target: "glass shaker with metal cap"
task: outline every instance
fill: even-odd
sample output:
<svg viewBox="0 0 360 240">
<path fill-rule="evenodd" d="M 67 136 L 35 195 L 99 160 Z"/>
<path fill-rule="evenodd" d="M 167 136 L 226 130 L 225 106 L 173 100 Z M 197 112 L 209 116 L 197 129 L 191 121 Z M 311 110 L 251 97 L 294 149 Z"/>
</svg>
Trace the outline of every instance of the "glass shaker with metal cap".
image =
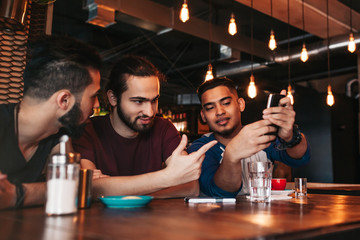
<svg viewBox="0 0 360 240">
<path fill-rule="evenodd" d="M 67 155 L 65 149 L 65 145 L 68 140 L 68 136 L 65 135 L 60 138 L 60 154 L 52 156 L 47 169 L 47 189 L 46 214 L 51 215 L 55 215 L 72 214 L 77 212 L 77 199 L 79 176 L 79 171 L 80 167 L 78 162 L 76 158 L 71 155 Z"/>
</svg>

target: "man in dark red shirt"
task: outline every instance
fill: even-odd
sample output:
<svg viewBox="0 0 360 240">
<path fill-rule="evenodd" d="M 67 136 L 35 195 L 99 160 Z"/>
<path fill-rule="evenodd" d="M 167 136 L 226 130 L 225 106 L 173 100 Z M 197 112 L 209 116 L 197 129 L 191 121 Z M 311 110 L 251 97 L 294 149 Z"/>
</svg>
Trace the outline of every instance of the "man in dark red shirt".
<svg viewBox="0 0 360 240">
<path fill-rule="evenodd" d="M 95 173 L 95 179 L 94 184 L 95 196 L 102 195 L 142 195 L 149 194 L 159 197 L 172 197 L 195 196 L 199 194 L 198 180 L 205 151 L 213 146 L 216 141 L 210 143 L 192 154 L 188 155 L 184 150 L 188 141 L 185 135 L 181 139 L 179 134 L 171 122 L 156 116 L 158 105 L 160 81 L 163 77 L 153 64 L 144 58 L 136 56 L 126 56 L 116 63 L 112 70 L 107 87 L 107 96 L 113 110 L 109 115 L 91 118 L 84 134 L 81 138 L 73 141 L 73 146 L 82 156 L 81 164 L 83 168 L 94 169 Z"/>
</svg>

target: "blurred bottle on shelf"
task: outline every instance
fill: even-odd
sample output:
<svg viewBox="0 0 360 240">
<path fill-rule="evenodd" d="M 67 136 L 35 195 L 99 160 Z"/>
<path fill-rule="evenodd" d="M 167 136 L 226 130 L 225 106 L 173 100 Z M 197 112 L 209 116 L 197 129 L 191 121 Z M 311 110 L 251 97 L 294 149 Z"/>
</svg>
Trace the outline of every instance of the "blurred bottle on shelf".
<svg viewBox="0 0 360 240">
<path fill-rule="evenodd" d="M 178 131 L 180 132 L 187 133 L 188 131 L 188 127 L 187 129 L 188 124 L 187 122 L 186 113 L 175 113 L 177 114 L 172 114 L 170 119 L 169 119 L 173 124 Z"/>
</svg>

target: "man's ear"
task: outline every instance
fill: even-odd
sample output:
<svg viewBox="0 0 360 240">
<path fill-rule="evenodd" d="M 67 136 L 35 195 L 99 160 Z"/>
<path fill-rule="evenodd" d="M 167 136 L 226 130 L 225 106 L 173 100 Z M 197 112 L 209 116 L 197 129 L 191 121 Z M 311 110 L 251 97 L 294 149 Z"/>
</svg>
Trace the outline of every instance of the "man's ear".
<svg viewBox="0 0 360 240">
<path fill-rule="evenodd" d="M 243 112 L 245 108 L 245 102 L 243 98 L 238 98 L 238 102 L 240 109 L 241 112 Z"/>
<path fill-rule="evenodd" d="M 70 107 L 71 109 L 75 103 L 75 97 L 70 91 L 65 89 L 66 90 L 61 90 L 56 93 L 56 102 L 60 109 L 67 111 Z"/>
<path fill-rule="evenodd" d="M 203 122 L 206 123 L 207 123 L 206 118 L 203 112 L 203 109 L 201 109 L 200 114 Z"/>
<path fill-rule="evenodd" d="M 108 100 L 112 107 L 115 107 L 117 104 L 117 98 L 113 92 L 112 90 L 108 90 L 107 93 Z"/>
</svg>

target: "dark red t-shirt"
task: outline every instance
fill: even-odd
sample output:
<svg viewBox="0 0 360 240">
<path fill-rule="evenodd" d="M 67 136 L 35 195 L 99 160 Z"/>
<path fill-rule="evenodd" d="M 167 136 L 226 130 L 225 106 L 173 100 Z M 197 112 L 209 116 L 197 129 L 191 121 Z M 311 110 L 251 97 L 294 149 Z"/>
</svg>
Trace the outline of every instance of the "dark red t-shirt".
<svg viewBox="0 0 360 240">
<path fill-rule="evenodd" d="M 73 139 L 73 144 L 75 151 L 81 153 L 81 158 L 90 160 L 95 164 L 97 168 L 101 170 L 103 174 L 114 176 L 128 176 L 141 174 L 159 170 L 162 168 L 162 163 L 169 157 L 180 142 L 180 135 L 172 123 L 168 120 L 158 117 L 155 118 L 153 127 L 147 132 L 141 133 L 134 139 L 128 139 L 121 136 L 113 129 L 110 120 L 109 115 L 105 116 L 91 118 L 89 123 L 86 127 L 84 134 L 78 139 Z"/>
</svg>

